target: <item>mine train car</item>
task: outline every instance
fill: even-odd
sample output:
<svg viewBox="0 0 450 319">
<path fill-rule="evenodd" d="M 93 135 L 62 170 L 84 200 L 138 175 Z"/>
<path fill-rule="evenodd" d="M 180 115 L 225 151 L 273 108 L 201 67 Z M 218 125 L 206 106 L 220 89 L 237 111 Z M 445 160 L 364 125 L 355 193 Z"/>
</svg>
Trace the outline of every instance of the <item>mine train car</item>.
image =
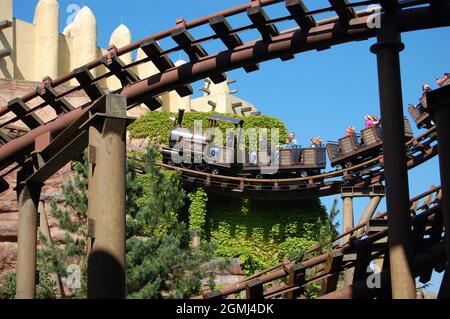
<svg viewBox="0 0 450 319">
<path fill-rule="evenodd" d="M 417 126 L 418 129 L 429 129 L 434 126 L 434 124 L 431 116 L 427 111 L 427 103 L 426 96 L 422 95 L 419 100 L 420 102 L 417 106 L 413 105 L 409 105 L 408 107 L 408 111 Z M 448 79 L 442 83 L 441 86 L 445 86 L 450 85 L 450 79 Z"/>
<path fill-rule="evenodd" d="M 241 176 L 259 178 L 305 177 L 318 175 L 326 168 L 327 154 L 332 167 L 348 168 L 372 159 L 381 153 L 382 145 L 381 126 L 363 129 L 360 136 L 347 136 L 340 139 L 337 143 L 329 142 L 326 147 L 310 148 L 302 148 L 271 150 L 255 152 L 237 150 L 237 145 L 241 145 L 239 134 L 229 134 L 226 138 L 226 146 L 215 146 L 212 142 L 213 138 L 181 127 L 183 112 L 181 110 L 170 135 L 169 147 L 162 147 L 163 160 L 165 164 L 187 168 L 218 175 Z M 219 122 L 231 123 L 237 128 L 242 128 L 244 120 L 218 115 L 214 115 L 209 118 L 209 128 L 215 128 Z M 413 131 L 406 116 L 404 120 L 405 132 L 405 143 L 413 138 Z"/>
<path fill-rule="evenodd" d="M 360 136 L 347 136 L 339 139 L 338 143 L 328 143 L 326 147 L 329 159 L 332 167 L 340 166 L 338 167 L 348 168 L 358 164 L 363 163 L 377 156 L 381 153 L 382 145 L 382 134 L 380 126 L 374 126 L 363 130 L 362 129 Z M 405 143 L 413 138 L 413 132 L 407 117 L 404 118 L 405 134 Z"/>
<path fill-rule="evenodd" d="M 271 150 L 269 146 L 267 151 L 242 151 L 238 149 L 241 136 L 232 133 L 227 136 L 225 146 L 216 146 L 211 143 L 214 138 L 203 135 L 199 135 L 192 131 L 181 127 L 184 112 L 181 110 L 169 137 L 169 147 L 162 147 L 163 160 L 164 164 L 174 165 L 211 173 L 215 175 L 221 174 L 226 175 L 259 178 L 304 177 L 320 174 L 326 166 L 326 147 L 316 148 L 303 148 Z M 243 128 L 243 120 L 219 115 L 212 115 L 209 119 L 209 128 L 215 128 L 219 122 L 231 123 L 236 128 Z"/>
</svg>

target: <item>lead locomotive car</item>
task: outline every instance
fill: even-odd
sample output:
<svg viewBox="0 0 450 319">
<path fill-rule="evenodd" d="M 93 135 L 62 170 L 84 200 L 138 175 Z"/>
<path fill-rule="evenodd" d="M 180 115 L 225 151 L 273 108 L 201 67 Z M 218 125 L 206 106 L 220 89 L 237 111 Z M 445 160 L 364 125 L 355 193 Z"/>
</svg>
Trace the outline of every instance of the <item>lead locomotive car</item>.
<svg viewBox="0 0 450 319">
<path fill-rule="evenodd" d="M 162 147 L 163 160 L 164 164 L 210 173 L 214 175 L 222 175 L 255 178 L 259 179 L 272 178 L 306 177 L 320 175 L 327 165 L 327 153 L 332 167 L 347 168 L 360 164 L 380 155 L 382 151 L 381 127 L 373 127 L 362 130 L 360 136 L 348 136 L 341 138 L 337 143 L 329 142 L 325 147 L 284 149 L 270 149 L 250 152 L 243 147 L 241 134 L 244 121 L 236 118 L 218 115 L 212 115 L 209 119 L 209 130 L 216 128 L 220 122 L 232 124 L 235 128 L 235 132 L 226 136 L 226 146 L 213 144 L 214 136 L 210 134 L 199 133 L 182 127 L 184 111 L 180 110 L 169 138 L 169 147 Z M 409 121 L 405 117 L 405 142 L 413 138 L 413 133 Z"/>
</svg>

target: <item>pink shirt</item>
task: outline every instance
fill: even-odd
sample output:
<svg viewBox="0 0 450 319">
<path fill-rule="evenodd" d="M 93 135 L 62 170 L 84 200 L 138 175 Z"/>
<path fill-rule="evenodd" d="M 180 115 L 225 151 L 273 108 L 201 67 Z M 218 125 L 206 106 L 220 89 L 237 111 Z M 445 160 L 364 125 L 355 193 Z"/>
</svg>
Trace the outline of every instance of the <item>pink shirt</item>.
<svg viewBox="0 0 450 319">
<path fill-rule="evenodd" d="M 372 120 L 366 120 L 365 123 L 365 128 L 369 128 L 373 126 L 374 126 L 374 121 Z"/>
</svg>

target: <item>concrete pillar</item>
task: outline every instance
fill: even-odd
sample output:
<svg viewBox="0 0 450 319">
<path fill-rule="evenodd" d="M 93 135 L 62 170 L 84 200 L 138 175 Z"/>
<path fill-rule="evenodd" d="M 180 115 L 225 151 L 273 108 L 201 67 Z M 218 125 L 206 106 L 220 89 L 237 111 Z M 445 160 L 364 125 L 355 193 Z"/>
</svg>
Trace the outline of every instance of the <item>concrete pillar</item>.
<svg viewBox="0 0 450 319">
<path fill-rule="evenodd" d="M 378 42 L 371 47 L 371 51 L 377 55 L 378 74 L 383 136 L 384 169 L 386 185 L 389 237 L 390 270 L 391 274 L 392 295 L 393 299 L 415 299 L 416 295 L 413 271 L 413 253 L 410 212 L 409 192 L 404 131 L 404 121 L 399 53 L 404 47 L 399 34 L 395 26 L 386 24 L 378 32 Z"/>
<path fill-rule="evenodd" d="M 77 14 L 68 31 L 73 40 L 73 48 L 71 53 L 72 59 L 71 65 L 72 69 L 82 66 L 97 58 L 97 54 L 98 50 L 97 45 L 97 31 L 96 18 L 90 9 L 85 5 Z M 96 75 L 96 69 L 90 70 L 95 77 Z"/>
<path fill-rule="evenodd" d="M 17 190 L 19 214 L 18 237 L 17 268 L 16 266 L 16 299 L 34 299 L 36 289 L 36 261 L 37 239 L 37 216 L 39 200 L 41 189 L 41 185 L 31 184 L 27 184 L 20 182 L 25 175 L 23 171 L 18 172 L 18 186 Z"/>
<path fill-rule="evenodd" d="M 14 79 L 14 64 L 13 53 L 5 58 L 0 59 L 0 78 L 9 79 Z M 0 36 L 3 40 L 0 49 L 6 49 L 12 52 L 14 47 L 14 35 L 13 26 L 2 30 L 0 30 Z M 0 0 L 0 21 L 5 21 L 13 22 L 13 0 Z"/>
<path fill-rule="evenodd" d="M 347 232 L 354 228 L 354 224 L 353 203 L 353 198 L 349 196 L 342 197 L 343 201 L 343 233 Z M 345 271 L 344 272 L 344 285 L 352 285 L 354 271 L 353 269 L 349 269 Z M 351 234 L 350 234 L 346 235 L 343 239 L 344 243 L 349 241 Z"/>
<path fill-rule="evenodd" d="M 128 45 L 132 43 L 132 38 L 131 33 L 127 26 L 122 24 L 114 30 L 111 36 L 110 40 L 109 45 L 114 45 L 118 48 Z M 107 79 L 107 86 L 112 92 L 122 87 L 121 82 L 114 76 L 112 76 Z M 126 64 L 132 63 L 132 52 L 123 55 L 119 58 Z"/>
<path fill-rule="evenodd" d="M 113 298 L 125 298 L 126 294 L 125 277 L 125 189 L 126 145 L 125 137 L 126 125 L 126 98 L 113 95 L 107 95 L 97 103 L 101 103 L 100 107 L 105 109 L 106 116 L 93 121 L 89 129 L 89 174 L 88 211 L 90 234 L 92 238 L 88 262 L 88 298 L 96 299 Z"/>
<path fill-rule="evenodd" d="M 35 47 L 35 81 L 41 81 L 44 77 L 48 76 L 54 79 L 58 77 L 59 55 L 59 5 L 57 0 L 39 0 L 35 10 L 34 25 L 35 23 L 35 34 L 34 34 L 36 46 Z"/>
<path fill-rule="evenodd" d="M 372 198 L 371 196 L 369 203 L 364 212 L 357 226 L 358 227 L 367 224 L 367 222 L 371 219 L 380 203 L 382 198 L 381 196 L 373 196 Z M 364 228 L 360 228 L 357 232 L 358 235 L 362 235 L 363 231 L 364 233 Z"/>
<path fill-rule="evenodd" d="M 444 225 L 446 232 L 447 243 L 446 248 L 447 267 L 444 276 L 439 293 L 439 298 L 450 299 L 450 247 L 449 240 L 450 218 L 450 134 L 448 126 L 450 122 L 450 86 L 448 85 L 431 92 L 427 94 L 427 105 L 435 123 L 438 136 L 440 173 L 442 193 L 442 197 L 441 198 L 444 217 Z"/>
<path fill-rule="evenodd" d="M 169 112 L 177 113 L 179 109 L 183 109 L 187 112 L 191 112 L 191 96 L 181 97 L 180 96 L 176 91 L 172 91 L 167 94 L 163 96 L 163 110 Z M 180 66 L 184 64 L 186 64 L 186 62 L 182 60 L 178 60 L 180 61 L 175 62 L 175 66 Z"/>
</svg>

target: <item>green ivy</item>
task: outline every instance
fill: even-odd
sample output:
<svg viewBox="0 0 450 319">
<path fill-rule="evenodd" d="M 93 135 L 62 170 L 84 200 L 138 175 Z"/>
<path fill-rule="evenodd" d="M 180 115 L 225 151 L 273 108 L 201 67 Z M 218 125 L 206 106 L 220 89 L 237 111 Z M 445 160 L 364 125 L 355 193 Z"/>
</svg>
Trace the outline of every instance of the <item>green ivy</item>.
<svg viewBox="0 0 450 319">
<path fill-rule="evenodd" d="M 134 122 L 129 128 L 131 138 L 136 139 L 144 139 L 148 138 L 150 143 L 163 144 L 167 145 L 169 141 L 169 136 L 173 126 L 174 120 L 178 114 L 167 112 L 149 112 Z M 287 138 L 288 132 L 284 123 L 275 117 L 263 115 L 244 117 L 244 129 L 268 128 L 268 140 L 271 141 L 270 129 L 275 128 L 279 129 L 279 140 L 271 144 L 283 144 Z M 201 121 L 203 130 L 208 129 L 208 120 L 211 115 L 219 113 L 208 112 L 206 113 L 200 112 L 189 112 L 184 115 L 182 126 L 185 128 L 193 130 L 195 121 Z M 234 127 L 231 123 L 218 123 L 218 128 L 221 129 L 225 136 L 226 129 Z M 226 115 L 235 118 L 243 118 L 236 115 Z"/>
<path fill-rule="evenodd" d="M 188 197 L 191 203 L 189 207 L 189 227 L 191 231 L 199 231 L 203 230 L 206 222 L 206 217 L 208 196 L 203 189 L 200 188 L 195 191 L 189 194 Z"/>
<path fill-rule="evenodd" d="M 218 246 L 216 253 L 217 257 L 229 258 L 240 258 L 246 275 L 251 275 L 256 271 L 268 268 L 290 256 L 301 254 L 323 239 L 319 236 L 327 224 L 321 221 L 327 221 L 325 208 L 321 205 L 318 199 L 295 201 L 277 201 L 242 199 L 233 199 L 216 195 L 209 195 L 206 231 L 206 237 Z"/>
</svg>

